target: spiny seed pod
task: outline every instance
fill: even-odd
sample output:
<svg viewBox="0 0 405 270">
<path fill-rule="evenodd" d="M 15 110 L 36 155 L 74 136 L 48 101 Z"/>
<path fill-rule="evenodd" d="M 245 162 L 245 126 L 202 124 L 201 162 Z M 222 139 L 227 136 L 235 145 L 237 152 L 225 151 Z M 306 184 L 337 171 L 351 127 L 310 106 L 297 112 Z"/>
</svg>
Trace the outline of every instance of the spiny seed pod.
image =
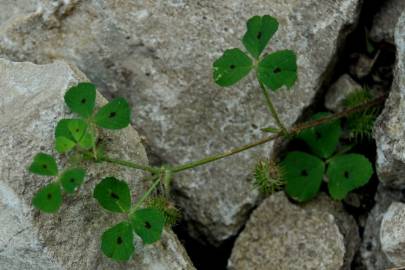
<svg viewBox="0 0 405 270">
<path fill-rule="evenodd" d="M 350 138 L 358 141 L 367 138 L 371 138 L 372 130 L 375 121 L 378 115 L 378 109 L 374 108 L 371 108 L 366 110 L 352 114 L 347 117 L 347 127 L 349 131 Z M 371 100 L 372 98 L 371 94 L 365 89 L 360 89 L 352 93 L 347 96 L 344 101 L 344 106 L 349 109 L 360 105 Z"/>
<path fill-rule="evenodd" d="M 262 160 L 257 163 L 255 169 L 254 176 L 254 180 L 253 184 L 260 192 L 267 196 L 270 195 L 276 191 L 280 190 L 284 184 L 283 177 L 282 169 L 275 161 L 271 160 Z"/>
<path fill-rule="evenodd" d="M 147 203 L 148 207 L 156 208 L 157 209 L 164 213 L 165 217 L 165 225 L 170 226 L 168 227 L 173 226 L 177 224 L 177 223 L 181 218 L 181 213 L 179 209 L 175 207 L 173 203 L 163 196 L 156 196 L 158 197 L 153 197 L 148 200 Z"/>
</svg>

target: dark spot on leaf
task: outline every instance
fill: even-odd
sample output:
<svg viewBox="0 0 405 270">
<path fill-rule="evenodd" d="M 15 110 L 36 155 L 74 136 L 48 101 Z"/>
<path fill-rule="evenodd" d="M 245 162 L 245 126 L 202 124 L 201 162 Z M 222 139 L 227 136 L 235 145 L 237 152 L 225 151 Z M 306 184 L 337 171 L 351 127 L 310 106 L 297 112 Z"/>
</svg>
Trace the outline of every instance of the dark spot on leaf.
<svg viewBox="0 0 405 270">
<path fill-rule="evenodd" d="M 151 224 L 147 221 L 146 220 L 144 225 L 146 229 L 151 229 L 152 225 L 151 227 Z"/>
<path fill-rule="evenodd" d="M 123 241 L 120 235 L 117 239 L 117 244 L 120 245 L 124 242 Z"/>
<path fill-rule="evenodd" d="M 74 131 L 79 132 L 80 130 L 78 128 Z"/>
<path fill-rule="evenodd" d="M 119 198 L 119 197 L 116 193 L 112 192 L 111 191 L 110 195 L 112 198 L 118 200 Z"/>
<path fill-rule="evenodd" d="M 258 32 L 257 35 L 257 39 L 261 39 L 262 35 L 262 32 Z"/>
<path fill-rule="evenodd" d="M 344 172 L 344 176 L 347 180 L 349 177 L 349 172 L 347 171 Z"/>
<path fill-rule="evenodd" d="M 82 104 L 85 104 L 86 103 L 86 99 L 84 97 L 81 101 Z"/>
<path fill-rule="evenodd" d="M 43 169 L 47 169 L 47 165 L 45 164 L 42 165 Z"/>
<path fill-rule="evenodd" d="M 47 199 L 50 200 L 52 199 L 52 194 L 50 193 L 47 194 Z"/>
<path fill-rule="evenodd" d="M 308 176 L 308 174 L 307 170 L 303 169 L 301 172 L 301 176 L 306 176 L 304 177 Z"/>
<path fill-rule="evenodd" d="M 76 181 L 74 180 L 76 179 L 72 178 L 70 180 L 71 183 L 74 183 Z"/>
<path fill-rule="evenodd" d="M 232 64 L 231 66 L 230 64 L 230 69 L 232 69 L 232 70 L 236 68 L 236 66 Z"/>
<path fill-rule="evenodd" d="M 322 134 L 320 132 L 316 131 L 315 134 L 315 138 L 318 140 L 322 138 Z"/>
<path fill-rule="evenodd" d="M 109 114 L 109 118 L 112 118 L 116 116 L 116 112 L 112 112 Z"/>
<path fill-rule="evenodd" d="M 276 74 L 281 72 L 281 69 L 278 67 L 274 69 L 273 72 L 273 73 L 277 73 Z"/>
</svg>

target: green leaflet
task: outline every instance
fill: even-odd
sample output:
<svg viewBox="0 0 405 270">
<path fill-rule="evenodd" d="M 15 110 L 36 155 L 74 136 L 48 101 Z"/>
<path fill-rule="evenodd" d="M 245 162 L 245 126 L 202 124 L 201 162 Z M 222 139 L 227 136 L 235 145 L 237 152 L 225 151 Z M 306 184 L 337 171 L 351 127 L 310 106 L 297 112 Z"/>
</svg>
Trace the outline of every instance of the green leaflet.
<svg viewBox="0 0 405 270">
<path fill-rule="evenodd" d="M 29 171 L 36 174 L 47 176 L 55 176 L 58 174 L 58 170 L 56 162 L 53 157 L 47 154 L 43 153 L 38 153 L 34 158 L 34 159 L 32 163 L 29 168 Z"/>
<path fill-rule="evenodd" d="M 32 202 L 35 208 L 47 213 L 53 213 L 58 211 L 62 203 L 62 198 L 61 189 L 58 183 L 50 183 L 38 191 L 35 195 Z"/>
<path fill-rule="evenodd" d="M 89 117 L 92 113 L 95 106 L 96 88 L 93 84 L 89 83 L 80 83 L 75 86 L 70 88 L 66 93 L 64 98 L 66 103 L 71 110 L 81 116 L 85 118 Z"/>
<path fill-rule="evenodd" d="M 128 126 L 130 122 L 130 114 L 131 114 L 129 105 L 124 98 L 116 98 L 101 108 L 100 109 L 95 116 L 95 123 L 99 126 L 103 128 L 110 129 L 120 129 L 124 128 Z"/>
<path fill-rule="evenodd" d="M 65 137 L 57 137 L 55 140 L 55 148 L 57 151 L 57 152 L 62 154 L 67 152 L 71 150 L 75 147 L 76 143 L 75 142 L 70 140 Z"/>
<path fill-rule="evenodd" d="M 79 186 L 83 183 L 85 176 L 85 170 L 81 168 L 74 168 L 66 170 L 61 176 L 60 179 L 62 186 L 67 193 L 72 193 L 76 191 Z"/>
<path fill-rule="evenodd" d="M 258 59 L 260 55 L 263 51 L 267 45 L 269 41 L 276 32 L 278 28 L 278 23 L 276 19 L 268 15 L 260 17 L 261 16 L 255 16 L 249 19 L 247 23 L 247 31 L 244 36 L 242 40 L 243 43 L 248 52 L 256 59 Z"/>
<path fill-rule="evenodd" d="M 347 154 L 345 155 L 337 156 L 331 159 L 327 171 L 327 175 L 329 179 L 328 186 L 329 192 L 332 198 L 339 200 L 344 199 L 349 192 L 368 183 L 369 180 L 373 173 L 372 165 L 363 155 L 357 154 Z"/>
<path fill-rule="evenodd" d="M 251 59 L 244 53 L 238 48 L 226 50 L 222 56 L 214 62 L 213 67 L 214 72 L 213 73 L 214 81 L 219 85 L 224 87 L 226 86 L 230 86 L 238 82 L 250 72 L 253 64 Z"/>
<path fill-rule="evenodd" d="M 102 180 L 94 189 L 93 197 L 98 201 L 101 206 L 107 210 L 114 212 L 126 212 L 130 209 L 131 205 L 131 197 L 129 188 L 127 183 L 123 181 L 117 179 L 113 177 L 107 177 Z"/>
<path fill-rule="evenodd" d="M 282 167 L 287 184 L 285 190 L 287 194 L 295 200 L 301 202 L 307 201 L 315 197 L 319 191 L 324 171 L 324 163 L 317 157 L 301 152 L 289 152 L 286 157 L 282 162 Z"/>
<path fill-rule="evenodd" d="M 70 120 L 68 123 L 68 128 L 74 139 L 77 142 L 81 140 L 88 128 L 88 126 L 86 122 L 84 120 L 80 119 L 70 119 Z"/>
<path fill-rule="evenodd" d="M 86 122 L 84 120 L 80 119 L 71 119 L 68 124 L 69 131 L 70 131 L 76 142 L 78 142 L 79 146 L 85 149 L 89 149 L 92 148 L 95 143 L 95 137 L 92 133 L 90 128 Z"/>
<path fill-rule="evenodd" d="M 160 240 L 164 225 L 165 225 L 165 218 L 164 214 L 160 211 L 154 208 L 144 208 L 137 211 L 130 216 L 132 226 L 135 231 L 141 238 L 145 244 L 151 244 L 159 240 Z"/>
<path fill-rule="evenodd" d="M 335 121 L 331 122 L 314 127 L 303 130 L 297 137 L 305 142 L 309 146 L 313 153 L 317 155 L 322 158 L 327 158 L 331 156 L 335 151 L 338 144 L 341 132 L 340 120 Z M 316 114 L 312 118 L 312 120 L 316 120 L 326 116 L 330 115 L 330 113 L 321 112 Z"/>
<path fill-rule="evenodd" d="M 265 57 L 259 64 L 257 70 L 257 74 L 258 80 L 273 91 L 275 91 L 285 85 L 289 88 L 292 87 L 297 79 L 297 71 L 296 56 L 294 52 L 290 50 L 284 50 L 275 52 Z"/>
<path fill-rule="evenodd" d="M 62 137 L 64 137 L 72 141 L 74 141 L 74 138 L 71 133 L 68 126 L 69 124 L 73 119 L 61 119 L 58 123 L 55 129 L 55 138 Z"/>
<path fill-rule="evenodd" d="M 106 256 L 114 260 L 119 261 L 128 261 L 131 257 L 135 249 L 133 243 L 133 234 L 131 226 L 128 222 L 122 222 L 109 229 L 104 232 L 101 238 L 101 249 Z"/>
</svg>

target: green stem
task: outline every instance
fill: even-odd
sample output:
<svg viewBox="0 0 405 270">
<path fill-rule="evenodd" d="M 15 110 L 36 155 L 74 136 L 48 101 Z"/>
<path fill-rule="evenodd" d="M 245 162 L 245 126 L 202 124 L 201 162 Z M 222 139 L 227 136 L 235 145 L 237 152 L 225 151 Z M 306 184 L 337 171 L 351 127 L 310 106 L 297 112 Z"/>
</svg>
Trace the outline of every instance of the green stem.
<svg viewBox="0 0 405 270">
<path fill-rule="evenodd" d="M 152 181 L 154 181 L 152 185 L 143 195 L 136 203 L 131 209 L 129 215 L 133 214 L 142 204 L 150 195 L 158 186 L 160 182 L 160 176 L 156 176 Z"/>
<path fill-rule="evenodd" d="M 144 165 L 129 161 L 117 159 L 115 159 L 105 156 L 104 156 L 99 159 L 101 161 L 102 161 L 120 165 L 136 169 L 147 171 L 153 174 L 156 174 L 160 172 L 160 168 L 151 167 L 151 166 Z"/>
<path fill-rule="evenodd" d="M 251 143 L 214 155 L 205 158 L 180 165 L 172 167 L 172 173 L 177 173 L 189 169 L 193 168 L 225 158 L 255 147 L 266 143 L 276 139 L 284 136 L 286 134 L 282 131 L 278 132 L 278 133 L 255 142 Z M 326 123 L 345 117 L 353 113 L 361 111 L 375 106 L 384 102 L 386 98 L 386 94 L 381 96 L 363 104 L 357 106 L 338 113 L 315 120 L 313 120 L 300 124 L 296 125 L 288 130 L 288 134 L 294 135 L 299 133 L 305 129 L 310 128 Z M 125 166 L 131 167 L 137 169 L 141 169 L 150 172 L 154 174 L 160 174 L 161 169 L 137 164 L 128 161 L 112 159 L 108 158 L 104 158 L 100 160 L 102 160 Z"/>
<path fill-rule="evenodd" d="M 279 117 L 277 112 L 271 100 L 271 98 L 268 92 L 263 84 L 259 80 L 259 84 L 263 94 L 266 100 L 267 106 L 269 110 L 269 111 L 275 120 L 279 128 L 283 131 L 284 135 L 288 135 L 288 132 L 286 128 L 283 124 Z"/>
<path fill-rule="evenodd" d="M 266 143 L 282 136 L 281 132 L 280 132 L 276 134 L 265 138 L 255 142 L 235 148 L 231 150 L 211 156 L 195 161 L 191 162 L 181 165 L 173 167 L 172 170 L 173 173 L 177 173 L 182 171 L 200 166 L 217 160 L 222 159 L 226 157 L 231 156 L 249 149 Z"/>
</svg>

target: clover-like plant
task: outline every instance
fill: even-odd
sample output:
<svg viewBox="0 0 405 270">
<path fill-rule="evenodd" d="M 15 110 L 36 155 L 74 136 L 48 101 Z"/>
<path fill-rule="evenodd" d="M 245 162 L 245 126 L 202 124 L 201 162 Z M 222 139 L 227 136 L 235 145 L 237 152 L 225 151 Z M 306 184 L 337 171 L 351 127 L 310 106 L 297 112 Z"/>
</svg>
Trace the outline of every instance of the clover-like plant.
<svg viewBox="0 0 405 270">
<path fill-rule="evenodd" d="M 90 157 L 97 161 L 102 157 L 96 156 L 99 152 L 97 143 L 98 128 L 102 128 L 114 130 L 125 128 L 129 125 L 131 115 L 129 106 L 125 99 L 121 98 L 114 99 L 99 109 L 95 111 L 96 99 L 96 87 L 90 83 L 81 83 L 71 88 L 65 93 L 65 102 L 72 112 L 77 114 L 79 118 L 60 120 L 55 129 L 55 148 L 57 152 L 68 155 L 72 163 L 76 164 Z M 117 261 L 128 260 L 134 252 L 133 237 L 134 231 L 142 239 L 145 244 L 150 244 L 159 240 L 166 220 L 163 206 L 159 209 L 150 207 L 146 208 L 140 207 L 143 200 L 132 206 L 131 199 L 131 193 L 127 183 L 111 176 L 105 178 L 95 187 L 93 196 L 103 208 L 111 212 L 127 214 L 128 218 L 104 232 L 101 238 L 101 249 L 105 255 Z M 85 169 L 80 167 L 70 167 L 59 174 L 58 168 L 55 159 L 50 155 L 43 153 L 38 153 L 29 168 L 32 173 L 47 176 L 54 176 L 55 180 L 41 189 L 33 198 L 33 205 L 40 210 L 47 213 L 54 213 L 60 209 L 62 202 L 62 190 L 67 193 L 74 193 L 81 185 L 85 178 Z"/>
<path fill-rule="evenodd" d="M 243 37 L 242 42 L 249 55 L 237 48 L 229 49 L 225 51 L 221 57 L 214 62 L 214 72 L 213 74 L 215 82 L 219 85 L 225 87 L 233 85 L 249 74 L 253 70 L 255 70 L 259 85 L 266 100 L 270 112 L 277 124 L 277 127 L 271 127 L 263 128 L 263 131 L 276 133 L 281 130 L 284 134 L 288 133 L 287 129 L 281 121 L 268 93 L 268 88 L 273 91 L 277 91 L 283 86 L 292 87 L 297 79 L 297 61 L 295 53 L 290 50 L 285 50 L 277 51 L 263 57 L 261 57 L 262 53 L 270 40 L 278 30 L 279 25 L 276 19 L 268 15 L 262 16 L 255 16 L 248 20 L 247 25 L 247 31 Z"/>
<path fill-rule="evenodd" d="M 354 153 L 346 154 L 353 146 L 348 146 L 341 151 L 337 151 L 341 130 L 341 125 L 339 119 L 331 122 L 306 129 L 299 133 L 297 138 L 305 142 L 314 155 L 299 151 L 289 152 L 281 165 L 285 169 L 286 193 L 297 201 L 304 202 L 314 198 L 318 193 L 325 175 L 326 174 L 329 192 L 332 198 L 338 200 L 344 199 L 349 192 L 366 184 L 369 180 L 373 173 L 372 165 L 364 155 Z M 330 114 L 322 112 L 314 115 L 312 119 L 317 120 Z"/>
<path fill-rule="evenodd" d="M 272 134 L 257 141 L 220 153 L 178 165 L 166 164 L 160 167 L 149 166 L 126 160 L 111 158 L 99 142 L 99 128 L 117 130 L 129 126 L 131 113 L 127 101 L 122 98 L 115 99 L 96 110 L 96 87 L 90 83 L 81 83 L 69 89 L 65 95 L 65 103 L 77 117 L 72 119 L 61 119 L 57 124 L 55 130 L 55 149 L 59 154 L 63 154 L 69 165 L 60 173 L 55 159 L 48 154 L 40 153 L 35 156 L 29 170 L 33 173 L 54 178 L 33 196 L 33 206 L 46 213 L 58 212 L 62 204 L 63 193 L 75 193 L 85 181 L 86 171 L 83 167 L 84 161 L 104 162 L 144 171 L 151 175 L 147 178 L 150 187 L 134 202 L 128 183 L 113 176 L 107 176 L 98 183 L 93 192 L 93 196 L 102 208 L 112 213 L 124 213 L 125 219 L 105 231 L 101 236 L 101 250 L 108 257 L 117 261 L 128 261 L 135 251 L 134 234 L 141 238 L 144 244 L 152 244 L 160 239 L 165 225 L 173 225 L 181 215 L 170 200 L 170 188 L 173 177 L 177 174 L 239 153 L 279 138 L 296 135 L 307 143 L 316 156 L 301 152 L 293 152 L 288 154 L 281 167 L 275 162 L 261 161 L 256 168 L 256 186 L 268 193 L 280 189 L 287 180 L 287 193 L 298 201 L 304 201 L 316 196 L 327 165 L 326 174 L 329 178 L 329 190 L 334 198 L 341 198 L 352 189 L 367 182 L 372 172 L 370 163 L 362 155 L 352 154 L 331 156 L 336 150 L 341 128 L 337 119 L 366 110 L 383 102 L 384 97 L 357 104 L 347 110 L 335 115 L 318 114 L 313 117 L 317 120 L 297 125 L 289 129 L 283 125 L 271 100 L 268 89 L 275 91 L 284 86 L 291 88 L 297 79 L 296 55 L 291 50 L 282 50 L 262 56 L 263 51 L 279 27 L 276 18 L 267 15 L 253 17 L 247 21 L 247 30 L 242 40 L 247 53 L 239 49 L 226 50 L 222 56 L 214 62 L 213 69 L 214 81 L 222 87 L 233 85 L 254 69 L 269 110 L 276 122 L 276 127 L 266 127 L 261 130 Z M 159 196 L 155 195 L 159 189 Z"/>
</svg>

